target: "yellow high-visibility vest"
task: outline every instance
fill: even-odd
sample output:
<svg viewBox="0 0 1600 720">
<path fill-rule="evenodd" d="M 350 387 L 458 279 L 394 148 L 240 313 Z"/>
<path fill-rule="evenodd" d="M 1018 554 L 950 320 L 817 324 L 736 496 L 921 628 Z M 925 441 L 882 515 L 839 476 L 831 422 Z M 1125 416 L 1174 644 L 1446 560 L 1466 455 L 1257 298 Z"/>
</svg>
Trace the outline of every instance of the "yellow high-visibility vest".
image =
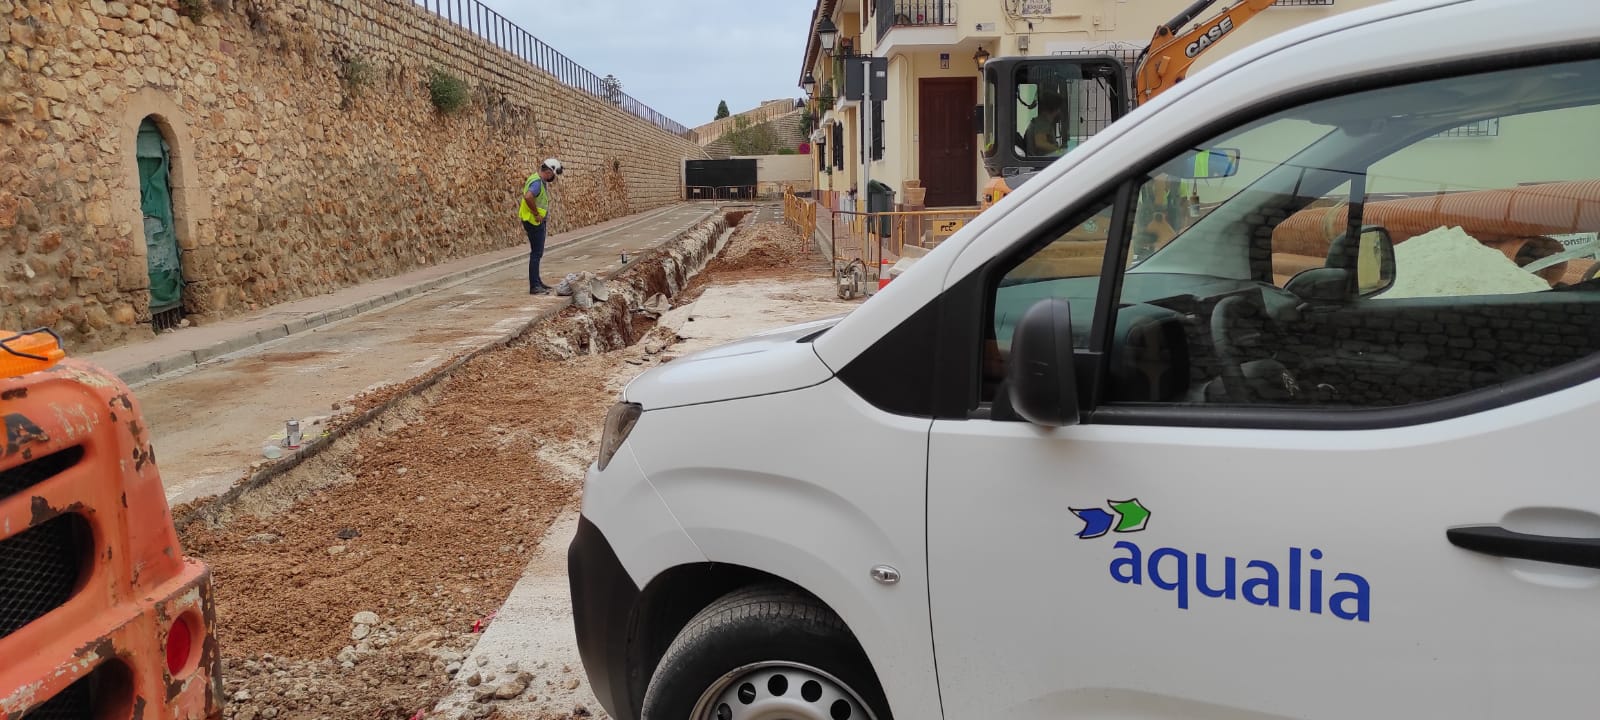
<svg viewBox="0 0 1600 720">
<path fill-rule="evenodd" d="M 546 184 L 542 182 L 537 173 L 527 179 L 524 185 L 522 196 L 519 202 L 519 218 L 523 221 L 535 225 L 541 225 L 548 214 L 550 195 Z M 539 182 L 539 189 L 535 196 L 536 208 L 530 208 L 527 202 L 526 196 L 535 182 Z"/>
<path fill-rule="evenodd" d="M 1180 181 L 1179 186 L 1179 192 L 1182 199 L 1186 200 L 1196 194 L 1200 179 L 1209 178 L 1209 165 L 1210 151 L 1203 151 L 1196 154 L 1194 161 L 1193 179 Z"/>
</svg>

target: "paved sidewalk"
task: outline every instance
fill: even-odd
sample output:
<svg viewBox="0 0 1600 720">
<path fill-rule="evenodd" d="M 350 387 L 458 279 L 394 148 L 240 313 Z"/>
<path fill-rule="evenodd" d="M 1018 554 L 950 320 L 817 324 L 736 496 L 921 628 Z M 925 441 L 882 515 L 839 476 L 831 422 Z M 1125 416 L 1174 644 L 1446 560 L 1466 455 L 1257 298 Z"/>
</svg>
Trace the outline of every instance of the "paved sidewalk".
<svg viewBox="0 0 1600 720">
<path fill-rule="evenodd" d="M 463 258 L 384 279 L 349 287 L 329 294 L 276 305 L 217 322 L 187 328 L 83 356 L 101 365 L 132 385 L 178 370 L 370 311 L 432 290 L 512 267 L 526 268 L 528 249 L 525 242 L 512 248 Z M 551 236 L 547 243 L 547 259 L 560 247 L 632 229 L 644 229 L 663 233 L 687 213 L 708 214 L 713 206 L 678 204 Z M 547 283 L 559 280 L 547 265 L 543 269 Z M 611 265 L 619 265 L 619 256 L 611 255 Z"/>
<path fill-rule="evenodd" d="M 568 297 L 528 295 L 524 250 L 492 263 L 478 263 L 488 269 L 464 280 L 436 281 L 422 289 L 410 285 L 409 297 L 295 334 L 269 336 L 242 349 L 143 381 L 136 390 L 158 454 L 169 501 L 179 503 L 225 491 L 264 456 L 263 448 L 283 436 L 285 420 L 298 419 L 308 437 L 321 432 L 319 423 L 355 394 L 382 386 L 404 382 L 449 362 L 455 355 L 510 338 L 535 321 L 559 311 L 571 301 Z M 561 242 L 546 252 L 541 274 L 552 284 L 569 272 L 586 271 L 603 273 L 620 268 L 620 253 L 634 254 L 666 242 L 723 209 L 717 205 L 685 205 Z M 386 281 L 351 289 L 364 292 L 365 302 L 403 291 Z M 217 324 L 248 329 L 251 323 L 278 322 L 276 333 L 286 332 L 284 314 Z M 122 367 L 138 370 L 137 358 L 150 350 L 135 347 L 120 351 Z M 195 327 L 172 334 L 175 338 L 199 329 Z"/>
</svg>

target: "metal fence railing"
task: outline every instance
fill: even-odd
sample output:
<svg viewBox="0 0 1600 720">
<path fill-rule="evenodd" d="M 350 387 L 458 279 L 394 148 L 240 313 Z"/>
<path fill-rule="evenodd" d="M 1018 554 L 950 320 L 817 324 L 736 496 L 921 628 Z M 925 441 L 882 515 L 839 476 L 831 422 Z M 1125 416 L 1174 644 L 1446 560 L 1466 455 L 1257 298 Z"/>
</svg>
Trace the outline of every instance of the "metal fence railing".
<svg viewBox="0 0 1600 720">
<path fill-rule="evenodd" d="M 493 45 L 546 72 L 562 83 L 590 94 L 671 133 L 688 137 L 689 129 L 623 92 L 619 81 L 613 76 L 600 76 L 568 58 L 527 31 L 477 0 L 411 0 L 417 5 L 451 22 Z"/>
<path fill-rule="evenodd" d="M 891 28 L 898 26 L 934 26 L 955 24 L 955 15 L 951 0 L 875 0 L 874 13 L 876 15 L 877 37 L 881 41 Z"/>
<path fill-rule="evenodd" d="M 757 185 L 739 185 L 721 186 L 699 185 L 684 185 L 684 200 L 752 200 L 758 197 Z"/>
<path fill-rule="evenodd" d="M 1444 138 L 1475 137 L 1497 137 L 1500 133 L 1500 118 L 1491 118 L 1461 126 L 1439 133 L 1433 137 Z"/>
<path fill-rule="evenodd" d="M 897 273 L 959 230 L 981 211 L 974 209 L 943 209 L 932 210 L 880 212 L 860 212 L 840 210 L 829 213 L 829 240 L 834 272 L 840 297 L 846 299 L 863 294 L 869 294 L 889 283 L 892 267 Z"/>
</svg>

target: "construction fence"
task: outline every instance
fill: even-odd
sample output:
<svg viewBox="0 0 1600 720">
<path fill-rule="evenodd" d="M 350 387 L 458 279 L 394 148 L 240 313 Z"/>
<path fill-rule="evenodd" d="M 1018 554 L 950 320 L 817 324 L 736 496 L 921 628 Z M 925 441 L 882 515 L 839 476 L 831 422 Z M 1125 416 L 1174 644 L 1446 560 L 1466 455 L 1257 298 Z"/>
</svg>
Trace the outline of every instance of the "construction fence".
<svg viewBox="0 0 1600 720">
<path fill-rule="evenodd" d="M 757 185 L 731 185 L 723 186 L 701 185 L 684 185 L 684 200 L 688 201 L 699 200 L 755 200 L 761 197 Z"/>
<path fill-rule="evenodd" d="M 981 211 L 975 208 L 868 212 L 819 210 L 816 202 L 785 193 L 785 220 L 806 238 L 811 239 L 820 227 L 825 229 L 834 276 L 838 282 L 840 297 L 847 298 L 870 293 L 888 284 L 890 280 L 963 227 Z"/>
<path fill-rule="evenodd" d="M 797 231 L 808 246 L 815 233 L 817 222 L 817 207 L 814 201 L 793 195 L 792 189 L 786 188 L 783 196 L 784 208 L 784 219 L 786 224 Z"/>
</svg>

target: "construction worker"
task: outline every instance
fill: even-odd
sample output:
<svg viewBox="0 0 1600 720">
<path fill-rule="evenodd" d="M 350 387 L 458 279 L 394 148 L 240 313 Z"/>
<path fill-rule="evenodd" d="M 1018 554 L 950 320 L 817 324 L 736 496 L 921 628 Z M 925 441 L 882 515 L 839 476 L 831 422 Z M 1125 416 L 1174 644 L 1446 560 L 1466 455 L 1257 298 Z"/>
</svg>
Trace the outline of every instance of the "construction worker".
<svg viewBox="0 0 1600 720">
<path fill-rule="evenodd" d="M 537 172 L 525 181 L 523 194 L 519 207 L 519 216 L 530 243 L 529 278 L 530 294 L 543 295 L 551 292 L 551 288 L 544 284 L 540 276 L 540 264 L 545 246 L 551 197 L 549 186 L 563 171 L 562 163 L 552 156 L 543 162 Z"/>
<path fill-rule="evenodd" d="M 1040 93 L 1037 104 L 1039 113 L 1029 124 L 1026 137 L 1027 145 L 1027 155 L 1031 157 L 1049 157 L 1060 156 L 1066 152 L 1065 143 L 1057 138 L 1057 132 L 1063 116 L 1064 100 L 1061 94 L 1053 89 L 1045 89 Z"/>
</svg>

